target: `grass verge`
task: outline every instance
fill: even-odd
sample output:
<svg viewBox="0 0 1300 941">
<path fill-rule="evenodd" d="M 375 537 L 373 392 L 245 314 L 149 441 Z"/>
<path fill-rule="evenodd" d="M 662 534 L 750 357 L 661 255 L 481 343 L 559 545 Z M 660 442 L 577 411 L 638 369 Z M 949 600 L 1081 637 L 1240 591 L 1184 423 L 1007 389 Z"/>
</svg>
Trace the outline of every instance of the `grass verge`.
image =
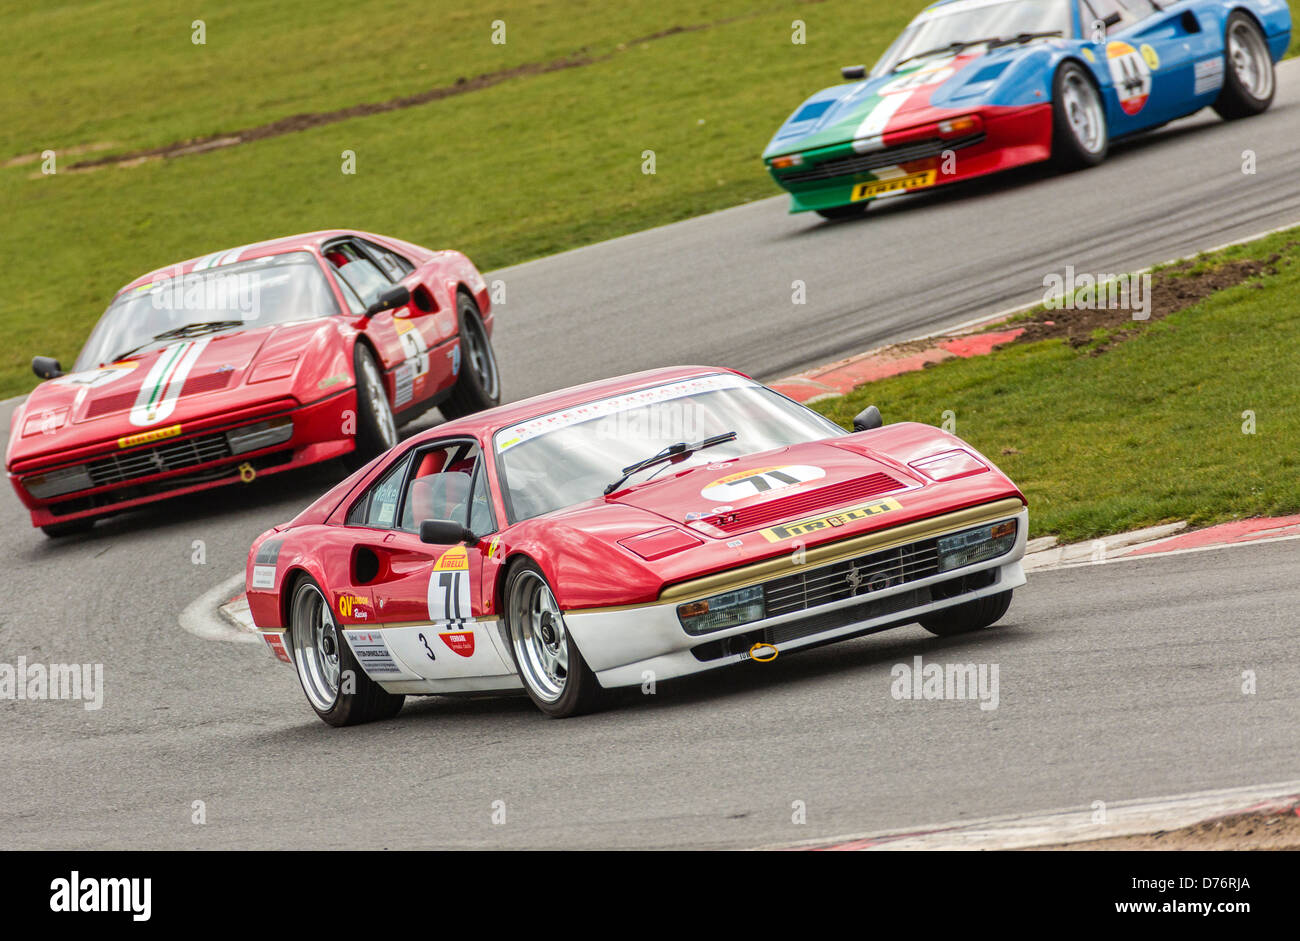
<svg viewBox="0 0 1300 941">
<path fill-rule="evenodd" d="M 1089 328 L 1086 337 L 1076 334 L 1007 345 L 988 356 L 942 362 L 922 371 L 868 384 L 841 398 L 825 400 L 812 406 L 846 427 L 866 404 L 878 404 L 888 421 L 912 420 L 939 425 L 949 410 L 955 417 L 955 432 L 993 460 L 1020 485 L 1030 501 L 1031 536 L 1056 535 L 1064 541 L 1078 541 L 1175 520 L 1207 525 L 1246 517 L 1300 513 L 1300 457 L 1294 444 L 1300 440 L 1300 375 L 1295 366 L 1300 337 L 1300 227 L 1154 272 L 1155 310 L 1162 310 L 1161 297 L 1186 296 L 1192 303 L 1151 321 Z M 1217 279 L 1230 270 L 1242 274 L 1205 295 L 1198 279 Z M 1059 315 L 1039 310 L 1023 319 L 1042 323 Z"/>
</svg>

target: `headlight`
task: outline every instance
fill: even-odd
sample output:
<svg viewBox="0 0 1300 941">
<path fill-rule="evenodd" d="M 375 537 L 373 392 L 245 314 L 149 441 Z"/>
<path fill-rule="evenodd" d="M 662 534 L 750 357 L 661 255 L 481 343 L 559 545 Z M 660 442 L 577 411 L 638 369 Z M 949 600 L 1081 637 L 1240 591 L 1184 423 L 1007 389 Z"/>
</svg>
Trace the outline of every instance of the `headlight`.
<svg viewBox="0 0 1300 941">
<path fill-rule="evenodd" d="M 751 587 L 713 596 L 703 600 L 680 605 L 677 609 L 679 619 L 687 633 L 697 635 L 730 628 L 765 618 L 764 594 L 761 586 Z"/>
<path fill-rule="evenodd" d="M 1016 542 L 1018 525 L 1015 519 L 943 537 L 938 540 L 939 571 L 944 572 L 997 557 L 1011 551 Z"/>
<path fill-rule="evenodd" d="M 771 167 L 777 169 L 783 169 L 803 165 L 803 157 L 800 153 L 773 158 L 770 163 Z"/>
<path fill-rule="evenodd" d="M 287 416 L 254 424 L 227 432 L 226 435 L 232 454 L 239 454 L 268 447 L 285 442 L 292 437 L 293 429 L 292 420 Z"/>
<path fill-rule="evenodd" d="M 24 423 L 22 437 L 28 437 L 42 433 L 50 434 L 62 427 L 66 423 L 69 412 L 69 408 L 60 408 L 52 411 L 45 410 L 31 414 Z"/>
<path fill-rule="evenodd" d="M 36 499 L 49 499 L 61 495 L 91 488 L 93 484 L 85 465 L 78 465 L 22 478 L 22 485 Z"/>
</svg>

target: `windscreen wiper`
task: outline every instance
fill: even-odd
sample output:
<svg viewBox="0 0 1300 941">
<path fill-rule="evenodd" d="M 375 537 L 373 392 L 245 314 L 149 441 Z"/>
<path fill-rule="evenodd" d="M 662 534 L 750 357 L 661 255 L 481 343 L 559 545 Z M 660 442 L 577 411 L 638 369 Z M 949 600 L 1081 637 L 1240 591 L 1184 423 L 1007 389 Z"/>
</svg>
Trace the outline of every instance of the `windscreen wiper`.
<svg viewBox="0 0 1300 941">
<path fill-rule="evenodd" d="M 998 41 L 998 37 L 963 41 L 956 41 L 945 46 L 932 49 L 910 55 L 900 60 L 892 67 L 891 71 L 895 72 L 903 65 L 914 60 L 947 53 L 955 54 L 968 47 Z"/>
<path fill-rule="evenodd" d="M 990 49 L 1013 44 L 1024 44 L 1034 39 L 1043 38 L 1061 37 L 1063 34 L 1061 30 L 1053 30 L 1049 31 L 1022 32 L 1013 37 L 1007 38 L 1000 38 L 987 41 Z"/>
<path fill-rule="evenodd" d="M 116 362 L 143 349 L 155 342 L 166 340 L 187 338 L 234 327 L 243 326 L 244 321 L 225 320 L 187 324 L 155 335 L 150 340 L 113 357 L 107 362 Z"/>
<path fill-rule="evenodd" d="M 607 496 L 616 491 L 632 475 L 642 470 L 660 463 L 679 460 L 693 453 L 718 445 L 735 440 L 737 436 L 735 430 L 709 437 L 693 443 L 679 442 L 669 445 L 653 456 L 623 468 L 622 476 L 605 488 L 603 492 Z"/>
</svg>

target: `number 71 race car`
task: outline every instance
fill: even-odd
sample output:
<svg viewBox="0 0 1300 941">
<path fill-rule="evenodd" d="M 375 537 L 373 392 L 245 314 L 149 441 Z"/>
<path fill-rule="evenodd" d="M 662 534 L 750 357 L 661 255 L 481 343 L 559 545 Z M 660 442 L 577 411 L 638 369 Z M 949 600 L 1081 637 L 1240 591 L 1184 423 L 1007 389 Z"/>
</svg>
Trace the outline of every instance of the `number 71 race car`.
<svg viewBox="0 0 1300 941">
<path fill-rule="evenodd" d="M 829 219 L 861 214 L 872 201 L 1050 159 L 1065 169 L 1096 165 L 1106 157 L 1109 141 L 1142 132 L 1210 106 L 1227 120 L 1257 114 L 1270 107 L 1275 91 L 1274 63 L 1286 53 L 1292 30 L 1287 0 L 943 0 L 926 8 L 906 27 L 869 73 L 860 65 L 841 70 L 852 83 L 827 88 L 802 103 L 777 132 L 763 155 L 767 169 L 792 198 L 791 212 L 814 211 Z"/>
<path fill-rule="evenodd" d="M 677 677 L 917 622 L 938 636 L 982 629 L 1002 618 L 1023 575 L 1028 510 L 1023 495 L 994 465 L 956 437 L 924 424 L 883 425 L 874 406 L 857 417 L 854 434 L 737 372 L 680 366 L 592 383 L 454 420 L 414 436 L 345 480 L 292 520 L 261 535 L 250 549 L 245 580 L 252 619 L 274 656 L 295 667 L 311 707 L 330 725 L 347 725 L 396 715 L 407 695 L 525 691 L 542 713 L 561 718 L 595 708 L 610 689 Z"/>
<path fill-rule="evenodd" d="M 204 256 L 140 277 L 117 293 L 68 373 L 49 357 L 36 357 L 32 369 L 44 380 L 13 414 L 7 458 L 9 477 L 35 524 L 53 537 L 89 529 L 97 518 L 164 498 L 230 484 L 336 458 L 359 466 L 398 442 L 397 426 L 436 405 L 450 418 L 497 405 L 500 385 L 490 338 L 494 323 L 487 286 L 471 262 L 457 251 L 431 251 L 397 239 L 338 229 L 263 242 Z"/>
</svg>

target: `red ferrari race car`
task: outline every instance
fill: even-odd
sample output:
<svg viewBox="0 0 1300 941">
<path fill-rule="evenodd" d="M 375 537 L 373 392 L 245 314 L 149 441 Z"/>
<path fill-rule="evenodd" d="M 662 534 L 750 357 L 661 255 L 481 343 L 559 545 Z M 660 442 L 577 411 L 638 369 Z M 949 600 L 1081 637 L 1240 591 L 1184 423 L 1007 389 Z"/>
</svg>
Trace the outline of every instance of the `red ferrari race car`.
<svg viewBox="0 0 1300 941">
<path fill-rule="evenodd" d="M 36 357 L 32 368 L 44 381 L 13 414 L 7 457 L 8 475 L 36 525 L 53 537 L 87 529 L 100 517 L 162 498 L 226 485 L 339 457 L 359 466 L 398 442 L 397 426 L 436 405 L 451 419 L 498 404 L 500 378 L 490 340 L 494 321 L 486 283 L 471 262 L 459 252 L 429 250 L 397 239 L 336 229 L 263 242 L 205 256 L 145 275 L 120 290 L 93 330 L 70 372 L 48 357 Z"/>
<path fill-rule="evenodd" d="M 939 636 L 983 629 L 1000 619 L 1020 585 L 1028 515 L 1023 494 L 993 464 L 948 432 L 912 422 L 883 426 L 874 406 L 857 417 L 854 434 L 737 372 L 680 366 L 592 383 L 502 407 L 424 431 L 352 475 L 292 520 L 261 535 L 251 547 L 245 578 L 252 619 L 274 656 L 295 668 L 312 709 L 332 726 L 393 716 L 408 695 L 482 693 L 524 689 L 542 712 L 559 718 L 595 708 L 606 690 L 672 678 L 916 622 Z"/>
</svg>

